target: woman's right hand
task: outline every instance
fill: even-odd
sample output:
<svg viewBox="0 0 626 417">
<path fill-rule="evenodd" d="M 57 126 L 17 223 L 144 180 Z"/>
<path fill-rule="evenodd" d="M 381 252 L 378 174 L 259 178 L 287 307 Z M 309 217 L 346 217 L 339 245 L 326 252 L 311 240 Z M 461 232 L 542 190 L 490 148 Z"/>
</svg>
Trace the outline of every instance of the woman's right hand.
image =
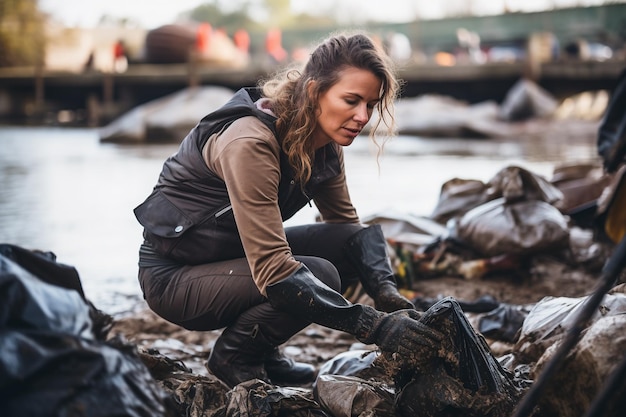
<svg viewBox="0 0 626 417">
<path fill-rule="evenodd" d="M 376 323 L 372 333 L 374 334 L 374 343 L 383 351 L 393 353 L 397 353 L 402 356 L 409 356 L 417 351 L 421 351 L 425 348 L 436 350 L 439 344 L 443 339 L 443 334 L 419 321 L 421 315 L 418 311 L 411 309 L 406 309 L 384 314 Z"/>
</svg>

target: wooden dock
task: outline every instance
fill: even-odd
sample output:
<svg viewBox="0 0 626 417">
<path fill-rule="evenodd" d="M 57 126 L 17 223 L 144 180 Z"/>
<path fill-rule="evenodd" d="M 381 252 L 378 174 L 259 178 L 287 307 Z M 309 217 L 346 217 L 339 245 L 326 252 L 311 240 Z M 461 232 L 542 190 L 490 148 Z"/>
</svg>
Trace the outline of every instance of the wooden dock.
<svg viewBox="0 0 626 417">
<path fill-rule="evenodd" d="M 101 125 L 135 106 L 194 85 L 217 85 L 234 89 L 254 85 L 261 79 L 271 74 L 276 68 L 259 65 L 250 65 L 243 68 L 230 68 L 215 66 L 183 64 L 159 65 L 130 65 L 125 73 L 108 73 L 89 71 L 80 73 L 52 72 L 34 68 L 18 68 L 0 69 L 0 120 L 11 123 L 39 122 L 43 119 L 53 120 L 56 113 L 61 112 L 78 124 Z M 501 102 L 514 83 L 524 76 L 530 77 L 556 97 L 561 98 L 580 92 L 591 90 L 612 89 L 619 75 L 626 67 L 626 60 L 605 61 L 560 61 L 543 63 L 530 74 L 527 63 L 492 63 L 477 65 L 438 66 L 433 64 L 405 66 L 399 70 L 399 77 L 404 80 L 403 96 L 412 97 L 424 94 L 439 94 L 449 96 L 472 103 L 488 100 Z"/>
</svg>

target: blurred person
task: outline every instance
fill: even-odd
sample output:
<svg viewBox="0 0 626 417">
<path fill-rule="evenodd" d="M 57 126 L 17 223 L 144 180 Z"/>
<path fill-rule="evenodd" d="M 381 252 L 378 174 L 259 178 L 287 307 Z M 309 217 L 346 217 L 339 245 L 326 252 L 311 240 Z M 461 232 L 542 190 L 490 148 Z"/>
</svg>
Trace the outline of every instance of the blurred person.
<svg viewBox="0 0 626 417">
<path fill-rule="evenodd" d="M 238 29 L 233 35 L 233 41 L 235 45 L 241 52 L 245 54 L 249 54 L 250 50 L 250 37 L 248 32 L 244 29 Z"/>
<path fill-rule="evenodd" d="M 231 388 L 240 383 L 255 378 L 272 383 L 308 383 L 315 379 L 315 366 L 294 361 L 279 350 L 280 346 L 311 323 L 350 333 L 363 343 L 377 345 L 382 351 L 398 353 L 400 358 L 410 357 L 420 350 L 434 351 L 441 334 L 418 321 L 421 313 L 398 291 L 380 224 L 366 227 L 360 221 L 347 189 L 343 149 L 356 139 L 376 109 L 380 116 L 370 135 L 374 141 L 376 128 L 383 123 L 390 135 L 393 131 L 393 104 L 399 89 L 388 58 L 365 34 L 333 35 L 315 48 L 302 69 L 288 69 L 256 88 L 242 88 L 221 108 L 205 116 L 183 140 L 177 152 L 166 160 L 153 192 L 133 211 L 144 228 L 144 241 L 139 250 L 139 281 L 145 298 L 151 309 L 163 318 L 188 330 L 205 331 L 224 328 L 208 358 L 207 369 Z M 312 201 L 319 210 L 322 222 L 286 227 L 282 223 Z M 360 283 L 374 301 L 374 306 L 349 302 L 342 295 L 347 288 Z"/>
<path fill-rule="evenodd" d="M 113 51 L 113 55 L 114 59 L 113 64 L 114 71 L 118 73 L 124 73 L 128 68 L 128 60 L 126 48 L 124 41 L 120 39 L 114 44 Z M 93 59 L 91 64 L 93 67 Z"/>
<path fill-rule="evenodd" d="M 196 51 L 201 54 L 205 54 L 209 52 L 213 36 L 213 30 L 212 26 L 208 23 L 204 22 L 199 25 L 196 31 Z"/>
<path fill-rule="evenodd" d="M 85 71 L 91 71 L 95 69 L 95 51 L 91 50 L 83 67 L 84 72 Z"/>
<path fill-rule="evenodd" d="M 288 55 L 287 51 L 283 48 L 282 43 L 282 34 L 280 29 L 269 29 L 266 35 L 265 44 L 266 52 L 271 59 L 275 63 L 281 63 L 287 59 Z"/>
</svg>

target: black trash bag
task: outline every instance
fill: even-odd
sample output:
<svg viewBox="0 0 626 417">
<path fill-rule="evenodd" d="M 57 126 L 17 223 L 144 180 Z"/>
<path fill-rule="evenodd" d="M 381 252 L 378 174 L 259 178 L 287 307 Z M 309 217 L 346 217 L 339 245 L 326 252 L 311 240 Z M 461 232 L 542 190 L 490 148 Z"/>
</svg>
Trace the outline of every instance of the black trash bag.
<svg viewBox="0 0 626 417">
<path fill-rule="evenodd" d="M 53 254 L 44 252 L 31 252 L 13 245 L 0 245 L 0 416 L 88 416 L 92 417 L 125 416 L 167 416 L 165 404 L 166 396 L 129 345 L 128 350 L 114 348 L 99 340 L 93 328 L 91 307 L 83 298 L 79 277 L 71 267 L 55 263 Z"/>
<path fill-rule="evenodd" d="M 479 322 L 478 329 L 481 334 L 488 338 L 513 343 L 517 341 L 518 335 L 526 317 L 529 314 L 518 306 L 507 304 L 502 304 L 479 318 Z"/>
<path fill-rule="evenodd" d="M 568 248 L 570 233 L 566 218 L 557 208 L 545 202 L 536 200 L 507 203 L 504 198 L 498 198 L 475 208 L 469 211 L 459 219 L 449 222 L 450 238 L 472 248 L 480 255 L 490 257 L 508 254 L 512 255 L 529 256 L 539 252 L 555 252 Z"/>
<path fill-rule="evenodd" d="M 353 376 L 365 379 L 372 378 L 377 378 L 382 375 L 380 370 L 372 367 L 372 364 L 378 356 L 379 352 L 371 350 L 350 350 L 339 354 L 321 366 L 319 370 L 317 380 L 320 376 L 327 375 Z M 312 386 L 315 388 L 317 379 Z"/>
<path fill-rule="evenodd" d="M 458 304 L 453 298 L 447 297 L 438 302 L 425 312 L 420 321 L 441 331 L 445 336 L 438 353 L 420 352 L 408 364 L 404 362 L 395 377 L 396 393 L 396 416 L 428 416 L 499 417 L 510 416 L 523 391 L 521 387 L 516 384 L 512 374 L 504 369 L 492 355 L 484 339 L 475 332 Z"/>
<path fill-rule="evenodd" d="M 488 257 L 503 255 L 519 255 L 523 256 L 545 251 L 559 251 L 569 247 L 569 228 L 566 218 L 557 207 L 564 199 L 563 192 L 540 175 L 516 166 L 508 166 L 501 170 L 489 181 L 484 203 L 469 209 L 461 215 L 451 218 L 447 224 L 449 240 L 471 248 L 481 256 Z"/>
<path fill-rule="evenodd" d="M 31 257 L 27 257 L 22 254 L 13 260 L 0 253 L 0 318 L 0 329 L 24 331 L 35 330 L 65 333 L 93 340 L 92 324 L 89 314 L 89 307 L 84 301 L 79 292 L 44 282 L 17 262 L 26 261 L 28 265 L 32 267 L 30 260 L 44 261 L 43 257 L 35 254 Z M 12 247 L 12 253 L 17 253 Z"/>
<path fill-rule="evenodd" d="M 16 245 L 6 244 L 0 244 L 0 254 L 5 257 L 13 261 L 21 267 L 42 281 L 63 288 L 76 290 L 83 299 L 85 298 L 84 293 L 77 270 L 72 266 L 58 263 L 54 253 L 35 250 L 29 250 Z"/>
<path fill-rule="evenodd" d="M 6 285 L 12 285 L 11 289 L 3 288 L 3 299 L 8 300 L 0 309 L 0 328 L 7 326 L 7 321 L 27 319 L 33 327 L 42 329 L 55 325 L 54 320 L 57 316 L 65 320 L 76 321 L 76 323 L 56 323 L 62 327 L 54 330 L 63 330 L 63 326 L 88 326 L 95 337 L 99 340 L 104 340 L 113 322 L 113 318 L 99 310 L 85 297 L 78 272 L 73 266 L 58 263 L 54 253 L 35 250 L 30 250 L 11 244 L 0 244 L 0 255 L 11 261 L 30 274 L 20 274 L 22 279 L 18 281 L 7 281 Z M 70 294 L 66 304 L 56 305 L 56 309 L 69 305 L 69 314 L 57 314 L 52 317 L 46 314 L 47 305 L 49 301 L 40 297 L 46 297 L 46 292 L 39 292 L 39 280 L 52 285 L 47 291 L 56 291 L 52 289 L 58 287 L 69 290 L 76 290 L 82 301 L 72 292 L 57 291 L 57 294 Z M 14 302 L 21 303 L 22 297 L 30 301 L 28 318 L 24 316 L 19 307 L 11 308 Z M 19 295 L 22 291 L 27 291 L 29 296 Z M 88 310 L 88 318 L 80 310 Z M 90 318 L 91 324 L 81 323 Z M 30 275 L 37 278 L 33 281 L 29 280 Z M 13 292 L 4 294 L 4 291 Z M 25 284 L 30 281 L 32 285 Z"/>
</svg>

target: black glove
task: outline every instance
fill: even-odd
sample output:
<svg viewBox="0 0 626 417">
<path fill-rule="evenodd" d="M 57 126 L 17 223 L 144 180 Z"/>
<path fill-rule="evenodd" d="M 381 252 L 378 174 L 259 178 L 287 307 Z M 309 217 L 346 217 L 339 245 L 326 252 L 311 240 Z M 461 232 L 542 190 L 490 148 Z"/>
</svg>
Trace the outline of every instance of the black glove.
<svg viewBox="0 0 626 417">
<path fill-rule="evenodd" d="M 388 312 L 392 312 L 404 309 L 415 309 L 414 304 L 400 293 L 395 285 L 390 284 L 386 285 L 381 285 L 375 300 L 375 305 L 378 310 Z"/>
<path fill-rule="evenodd" d="M 443 338 L 441 333 L 424 324 L 419 321 L 420 313 L 415 310 L 409 309 L 397 311 L 383 315 L 375 325 L 371 335 L 371 342 L 376 344 L 383 351 L 393 353 L 397 353 L 402 356 L 408 356 L 425 348 L 435 350 Z"/>
<path fill-rule="evenodd" d="M 353 334 L 361 342 L 378 345 L 381 350 L 408 356 L 416 350 L 423 352 L 424 348 L 436 349 L 438 343 L 443 337 L 439 332 L 419 322 L 420 313 L 413 309 L 405 309 L 390 313 L 384 313 L 364 304 L 352 304 L 338 293 L 321 282 L 304 265 L 290 276 L 277 283 L 268 286 L 266 292 L 269 302 L 278 310 L 284 311 L 314 323 Z"/>
</svg>

